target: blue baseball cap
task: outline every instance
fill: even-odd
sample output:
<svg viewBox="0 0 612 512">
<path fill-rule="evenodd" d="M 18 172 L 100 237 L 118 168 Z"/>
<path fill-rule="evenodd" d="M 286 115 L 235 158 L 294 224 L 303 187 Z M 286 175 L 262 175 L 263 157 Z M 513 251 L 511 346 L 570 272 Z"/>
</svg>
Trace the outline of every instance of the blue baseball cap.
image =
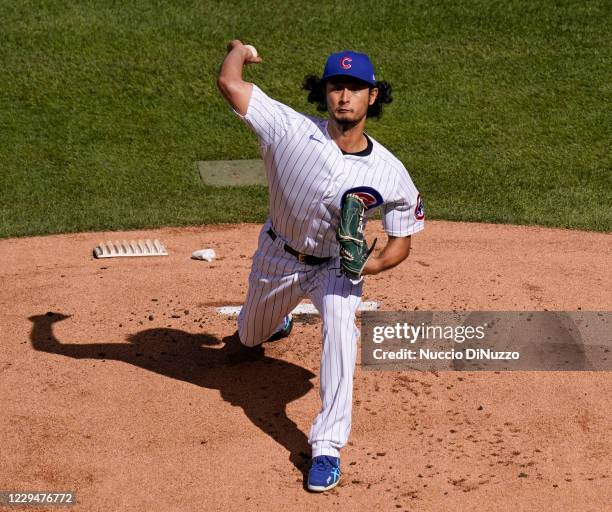
<svg viewBox="0 0 612 512">
<path fill-rule="evenodd" d="M 323 73 L 322 80 L 341 75 L 356 78 L 372 85 L 376 84 L 375 74 L 373 65 L 369 58 L 366 54 L 355 52 L 349 50 L 346 50 L 329 55 Z"/>
</svg>

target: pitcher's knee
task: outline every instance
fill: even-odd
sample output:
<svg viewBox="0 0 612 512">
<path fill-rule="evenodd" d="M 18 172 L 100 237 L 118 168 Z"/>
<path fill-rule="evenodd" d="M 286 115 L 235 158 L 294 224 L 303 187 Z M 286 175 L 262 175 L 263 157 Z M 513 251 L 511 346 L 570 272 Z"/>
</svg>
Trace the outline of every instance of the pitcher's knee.
<svg viewBox="0 0 612 512">
<path fill-rule="evenodd" d="M 237 319 L 237 326 L 239 338 L 240 343 L 245 346 L 252 347 L 258 344 L 255 334 L 256 334 L 256 329 L 253 328 L 253 319 L 248 313 L 245 309 L 247 305 L 243 305 L 242 309 Z"/>
<path fill-rule="evenodd" d="M 264 341 L 258 337 L 254 336 L 252 330 L 251 332 L 247 329 L 244 328 L 239 325 L 238 330 L 239 339 L 241 344 L 248 347 L 253 347 L 262 343 Z"/>
</svg>

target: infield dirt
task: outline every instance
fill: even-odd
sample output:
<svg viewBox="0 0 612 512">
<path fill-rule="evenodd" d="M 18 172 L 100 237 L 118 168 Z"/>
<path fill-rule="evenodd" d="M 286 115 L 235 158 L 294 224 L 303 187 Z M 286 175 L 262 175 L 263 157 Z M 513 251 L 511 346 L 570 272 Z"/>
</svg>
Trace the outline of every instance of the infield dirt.
<svg viewBox="0 0 612 512">
<path fill-rule="evenodd" d="M 343 479 L 337 488 L 322 495 L 308 494 L 302 484 L 309 457 L 307 434 L 319 407 L 320 320 L 297 320 L 290 338 L 268 345 L 262 361 L 232 366 L 225 364 L 223 337 L 233 334 L 236 321 L 218 316 L 216 306 L 241 304 L 259 229 L 258 225 L 225 225 L 115 233 L 94 233 L 0 240 L 2 352 L 0 356 L 0 489 L 76 491 L 79 511 L 305 510 L 349 509 L 354 510 L 523 510 L 604 511 L 612 504 L 612 374 L 603 372 L 364 372 L 358 364 L 355 378 L 353 427 L 349 444 L 342 451 Z M 612 310 L 612 235 L 530 227 L 427 221 L 426 230 L 414 237 L 412 255 L 400 267 L 366 280 L 363 299 L 380 301 L 382 310 Z M 101 240 L 159 238 L 169 250 L 169 257 L 94 260 L 90 252 Z M 189 259 L 193 250 L 212 246 L 219 257 L 211 263 Z M 369 236 L 385 237 L 379 226 L 369 226 Z"/>
</svg>

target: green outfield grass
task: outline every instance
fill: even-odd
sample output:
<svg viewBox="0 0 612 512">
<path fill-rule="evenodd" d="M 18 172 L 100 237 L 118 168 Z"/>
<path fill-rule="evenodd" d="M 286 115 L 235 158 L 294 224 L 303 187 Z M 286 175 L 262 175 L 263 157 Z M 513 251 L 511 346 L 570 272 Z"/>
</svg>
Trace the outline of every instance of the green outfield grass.
<svg viewBox="0 0 612 512">
<path fill-rule="evenodd" d="M 612 12 L 609 1 L 452 1 L 260 2 L 28 1 L 0 0 L 0 237 L 79 231 L 264 220 L 268 193 L 261 187 L 214 189 L 201 185 L 194 167 L 195 160 L 257 158 L 257 140 L 233 114 L 216 91 L 215 78 L 228 41 L 234 37 L 256 45 L 265 63 L 247 68 L 246 77 L 277 99 L 307 113 L 316 113 L 299 88 L 305 73 L 320 73 L 327 54 L 346 47 L 370 53 L 380 78 L 393 83 L 395 100 L 379 122 L 370 121 L 368 131 L 404 162 L 423 195 L 428 218 L 544 225 L 603 231 L 612 231 L 611 101 L 612 97 Z"/>
</svg>

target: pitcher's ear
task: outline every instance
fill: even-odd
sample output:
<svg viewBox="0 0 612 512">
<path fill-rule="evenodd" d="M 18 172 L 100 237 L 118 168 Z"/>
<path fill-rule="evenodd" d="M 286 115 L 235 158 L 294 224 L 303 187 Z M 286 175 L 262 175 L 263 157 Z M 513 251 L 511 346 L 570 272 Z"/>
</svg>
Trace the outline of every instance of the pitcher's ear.
<svg viewBox="0 0 612 512">
<path fill-rule="evenodd" d="M 373 105 L 378 97 L 379 89 L 375 87 L 373 88 L 371 88 L 369 92 L 369 105 Z"/>
</svg>

